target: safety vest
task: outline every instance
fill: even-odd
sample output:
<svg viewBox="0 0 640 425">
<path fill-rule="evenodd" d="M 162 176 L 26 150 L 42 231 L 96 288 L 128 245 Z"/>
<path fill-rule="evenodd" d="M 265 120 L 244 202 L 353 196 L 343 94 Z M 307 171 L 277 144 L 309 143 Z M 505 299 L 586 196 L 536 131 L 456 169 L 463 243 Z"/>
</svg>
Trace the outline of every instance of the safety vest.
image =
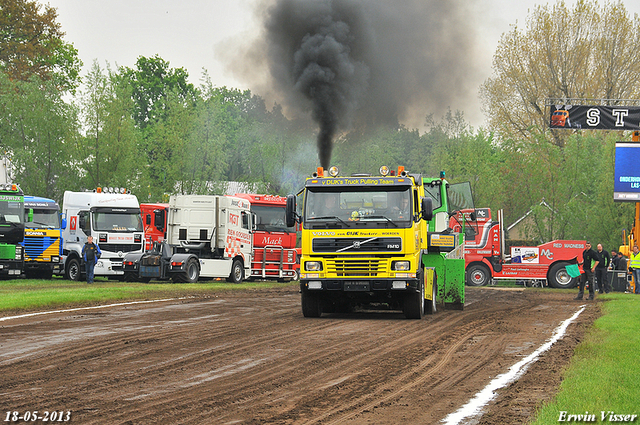
<svg viewBox="0 0 640 425">
<path fill-rule="evenodd" d="M 631 251 L 630 256 L 629 268 L 640 269 L 640 251 L 637 255 L 632 252 Z"/>
</svg>

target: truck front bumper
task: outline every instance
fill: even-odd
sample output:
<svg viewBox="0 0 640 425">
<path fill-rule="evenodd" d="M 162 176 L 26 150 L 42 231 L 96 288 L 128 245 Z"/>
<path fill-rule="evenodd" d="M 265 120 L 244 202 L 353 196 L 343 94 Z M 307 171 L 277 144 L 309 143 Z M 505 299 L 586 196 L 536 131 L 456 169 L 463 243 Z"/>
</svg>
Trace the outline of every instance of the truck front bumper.
<svg viewBox="0 0 640 425">
<path fill-rule="evenodd" d="M 347 299 L 351 301 L 365 303 L 373 303 L 377 302 L 384 303 L 393 300 L 402 300 L 409 294 L 418 293 L 418 279 L 410 278 L 387 278 L 383 279 L 362 279 L 358 280 L 350 279 L 304 279 L 300 281 L 300 291 L 311 294 L 316 294 L 326 299 L 336 301 L 343 299 Z"/>
</svg>

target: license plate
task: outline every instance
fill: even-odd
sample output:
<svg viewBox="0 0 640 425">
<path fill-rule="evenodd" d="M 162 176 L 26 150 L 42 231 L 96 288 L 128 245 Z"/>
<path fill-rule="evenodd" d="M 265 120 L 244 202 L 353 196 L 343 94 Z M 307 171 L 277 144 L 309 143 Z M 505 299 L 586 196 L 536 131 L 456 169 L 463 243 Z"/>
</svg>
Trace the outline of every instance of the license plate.
<svg viewBox="0 0 640 425">
<path fill-rule="evenodd" d="M 345 282 L 344 285 L 344 291 L 370 291 L 370 286 L 369 282 Z"/>
</svg>

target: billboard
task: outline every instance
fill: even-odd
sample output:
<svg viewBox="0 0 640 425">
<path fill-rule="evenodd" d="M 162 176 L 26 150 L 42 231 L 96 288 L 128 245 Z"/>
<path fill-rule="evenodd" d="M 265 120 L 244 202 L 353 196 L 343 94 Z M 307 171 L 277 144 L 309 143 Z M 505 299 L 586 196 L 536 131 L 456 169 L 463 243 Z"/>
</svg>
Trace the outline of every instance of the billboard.
<svg viewBox="0 0 640 425">
<path fill-rule="evenodd" d="M 614 201 L 625 201 L 640 202 L 640 143 L 618 142 L 615 148 L 615 168 L 614 173 L 615 177 L 614 186 Z"/>
<path fill-rule="evenodd" d="M 640 130 L 640 106 L 596 106 L 574 105 L 551 105 L 549 127 L 555 129 L 583 129 L 616 130 Z"/>
</svg>

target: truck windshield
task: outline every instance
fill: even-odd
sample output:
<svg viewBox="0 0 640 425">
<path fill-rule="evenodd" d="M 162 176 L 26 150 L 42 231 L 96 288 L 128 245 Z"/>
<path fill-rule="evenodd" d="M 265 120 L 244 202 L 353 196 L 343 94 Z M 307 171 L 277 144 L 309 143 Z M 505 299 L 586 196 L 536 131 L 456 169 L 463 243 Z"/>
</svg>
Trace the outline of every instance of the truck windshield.
<svg viewBox="0 0 640 425">
<path fill-rule="evenodd" d="M 257 231 L 277 232 L 294 233 L 297 231 L 296 230 L 295 226 L 287 227 L 285 223 L 285 206 L 276 206 L 251 205 L 251 211 L 256 214 L 257 220 Z"/>
<path fill-rule="evenodd" d="M 53 228 L 60 228 L 60 218 L 59 211 L 51 209 L 33 209 L 33 220 L 26 225 L 30 227 Z M 28 214 L 29 208 L 26 208 L 26 214 Z"/>
<path fill-rule="evenodd" d="M 411 193 L 410 189 L 405 187 L 399 187 L 389 191 L 369 190 L 369 188 L 353 187 L 352 190 L 339 192 L 315 191 L 311 190 L 307 191 L 305 201 L 304 221 L 306 227 L 313 227 L 317 224 L 326 227 L 332 223 L 340 227 L 362 226 L 371 227 L 411 227 L 413 212 Z"/>
<path fill-rule="evenodd" d="M 17 200 L 8 200 L 0 199 L 0 224 L 20 224 L 24 223 L 24 205 L 23 201 Z M 7 196 L 12 198 L 14 196 Z"/>
<path fill-rule="evenodd" d="M 118 232 L 126 232 L 141 231 L 143 230 L 141 217 L 139 213 L 124 213 L 102 212 L 93 212 L 93 230 L 97 231 Z"/>
</svg>

